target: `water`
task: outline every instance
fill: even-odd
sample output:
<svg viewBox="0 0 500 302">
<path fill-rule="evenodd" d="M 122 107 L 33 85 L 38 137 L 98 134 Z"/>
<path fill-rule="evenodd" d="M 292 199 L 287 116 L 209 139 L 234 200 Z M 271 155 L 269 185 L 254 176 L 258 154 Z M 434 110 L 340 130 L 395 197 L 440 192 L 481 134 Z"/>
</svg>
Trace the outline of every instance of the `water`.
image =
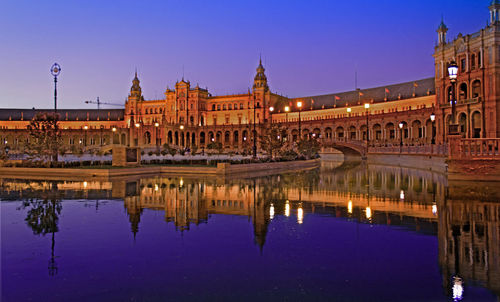
<svg viewBox="0 0 500 302">
<path fill-rule="evenodd" d="M 342 301 L 454 301 L 490 301 L 498 301 L 500 294 L 500 208 L 498 183 L 448 183 L 445 176 L 424 171 L 397 168 L 323 162 L 321 169 L 259 178 L 198 178 L 176 177 L 133 178 L 108 181 L 83 180 L 73 181 L 37 181 L 1 179 L 1 221 L 2 301 Z"/>
</svg>

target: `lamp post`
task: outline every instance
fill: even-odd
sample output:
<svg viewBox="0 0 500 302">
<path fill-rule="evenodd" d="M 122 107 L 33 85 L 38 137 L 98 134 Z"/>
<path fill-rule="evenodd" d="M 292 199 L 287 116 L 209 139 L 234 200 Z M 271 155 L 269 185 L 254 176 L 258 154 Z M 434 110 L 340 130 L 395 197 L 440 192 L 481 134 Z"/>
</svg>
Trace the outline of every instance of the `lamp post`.
<svg viewBox="0 0 500 302">
<path fill-rule="evenodd" d="M 87 135 L 88 127 L 86 124 L 84 127 L 85 132 L 84 132 L 85 134 L 84 141 L 84 145 L 86 148 L 87 144 Z"/>
<path fill-rule="evenodd" d="M 135 142 L 135 146 L 138 147 L 139 143 L 139 131 L 140 123 L 138 122 L 134 124 L 136 125 L 135 126 L 137 130 L 137 137 Z"/>
<path fill-rule="evenodd" d="M 59 64 L 55 63 L 54 63 L 51 68 L 51 73 L 54 78 L 54 130 L 55 132 L 53 146 L 54 150 L 53 151 L 53 161 L 56 162 L 58 161 L 58 149 L 57 145 L 58 127 L 57 123 L 58 119 L 57 114 L 57 78 L 61 71 L 61 68 Z"/>
<path fill-rule="evenodd" d="M 369 139 L 369 112 L 370 104 L 365 102 L 364 107 L 366 110 L 366 124 L 367 128 L 366 137 L 367 147 L 368 149 Z"/>
<path fill-rule="evenodd" d="M 183 136 L 180 137 L 182 137 L 182 141 L 181 144 L 183 148 L 185 144 L 184 132 L 183 134 L 183 132 L 179 133 Z M 179 128 L 182 132 L 184 129 L 184 125 L 180 125 Z"/>
<path fill-rule="evenodd" d="M 114 139 L 116 134 L 115 134 L 117 130 L 117 129 L 116 127 L 112 127 L 112 135 L 111 144 L 115 144 L 115 139 Z M 119 142 L 119 137 L 118 140 Z"/>
<path fill-rule="evenodd" d="M 256 158 L 257 156 L 257 151 L 256 132 L 256 104 L 255 95 L 254 93 L 253 100 L 253 158 Z"/>
<path fill-rule="evenodd" d="M 286 117 L 286 141 L 288 141 L 288 112 L 290 111 L 290 107 L 289 106 L 285 106 L 284 111 L 285 109 Z"/>
<path fill-rule="evenodd" d="M 403 122 L 401 122 L 399 123 L 400 133 L 400 153 L 402 152 L 403 140 L 403 126 L 404 126 Z"/>
<path fill-rule="evenodd" d="M 302 102 L 300 101 L 297 102 L 297 107 L 299 108 L 298 121 L 298 127 L 299 137 L 299 141 L 302 140 L 301 133 L 301 114 Z"/>
<path fill-rule="evenodd" d="M 61 71 L 61 68 L 59 64 L 55 63 L 54 63 L 51 68 L 51 73 L 54 77 L 54 113 L 57 113 L 57 78 Z"/>
<path fill-rule="evenodd" d="M 157 153 L 159 153 L 159 148 L 160 150 L 159 143 L 158 134 L 159 126 L 159 122 L 155 121 L 154 125 L 155 127 L 155 138 Z"/>
<path fill-rule="evenodd" d="M 451 122 L 449 126 L 449 135 L 453 135 L 458 134 L 458 124 L 456 124 L 456 105 L 455 88 L 457 77 L 458 70 L 458 66 L 456 62 L 454 61 L 453 61 L 449 64 L 448 69 L 449 77 L 452 85 L 451 102 L 452 111 L 451 115 Z"/>
<path fill-rule="evenodd" d="M 430 119 L 432 123 L 431 138 L 431 144 L 434 145 L 435 143 L 435 117 L 436 117 L 434 113 L 433 112 L 430 116 Z"/>
</svg>

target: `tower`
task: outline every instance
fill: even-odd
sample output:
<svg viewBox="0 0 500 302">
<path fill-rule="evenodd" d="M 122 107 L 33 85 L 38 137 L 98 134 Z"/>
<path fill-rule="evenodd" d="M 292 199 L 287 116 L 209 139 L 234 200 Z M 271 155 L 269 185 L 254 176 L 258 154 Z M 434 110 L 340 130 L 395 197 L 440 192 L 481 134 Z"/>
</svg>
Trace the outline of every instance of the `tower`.
<svg viewBox="0 0 500 302">
<path fill-rule="evenodd" d="M 269 89 L 267 81 L 267 78 L 265 74 L 265 70 L 262 64 L 261 59 L 259 59 L 259 64 L 256 70 L 257 72 L 256 76 L 254 78 L 254 82 L 253 89 L 262 88 L 266 91 Z"/>
<path fill-rule="evenodd" d="M 446 44 L 446 36 L 448 29 L 444 23 L 443 19 L 442 19 L 440 24 L 437 30 L 438 36 L 438 45 L 441 45 Z"/>
<path fill-rule="evenodd" d="M 500 22 L 500 0 L 492 0 L 490 6 L 489 5 L 490 15 L 490 22 L 492 25 L 496 24 Z"/>
</svg>

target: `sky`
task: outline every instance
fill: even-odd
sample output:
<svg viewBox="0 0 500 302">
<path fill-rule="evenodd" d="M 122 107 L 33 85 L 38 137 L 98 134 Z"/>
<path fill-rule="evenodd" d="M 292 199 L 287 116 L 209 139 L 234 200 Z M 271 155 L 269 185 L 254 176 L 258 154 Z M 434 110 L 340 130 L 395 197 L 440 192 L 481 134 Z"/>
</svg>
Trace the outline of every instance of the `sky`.
<svg viewBox="0 0 500 302">
<path fill-rule="evenodd" d="M 53 108 L 53 84 L 50 68 L 54 62 L 60 63 L 62 69 L 58 82 L 58 108 L 96 108 L 83 102 L 99 97 L 102 102 L 123 104 L 129 92 L 135 69 L 137 69 L 144 97 L 148 99 L 161 99 L 168 85 L 171 89 L 182 76 L 193 84 L 208 89 L 214 95 L 246 93 L 252 84 L 256 68 L 261 55 L 272 92 L 291 97 L 298 97 L 354 90 L 356 70 L 359 89 L 367 88 L 432 77 L 434 73 L 432 52 L 437 39 L 436 31 L 442 16 L 449 29 L 448 40 L 460 34 L 475 33 L 485 26 L 489 16 L 488 7 L 490 0 L 423 0 L 415 1 L 377 0 L 338 1 L 332 0 L 254 0 L 250 1 L 218 0 L 156 0 L 132 1 L 2 0 L 0 8 L 0 108 Z"/>
</svg>

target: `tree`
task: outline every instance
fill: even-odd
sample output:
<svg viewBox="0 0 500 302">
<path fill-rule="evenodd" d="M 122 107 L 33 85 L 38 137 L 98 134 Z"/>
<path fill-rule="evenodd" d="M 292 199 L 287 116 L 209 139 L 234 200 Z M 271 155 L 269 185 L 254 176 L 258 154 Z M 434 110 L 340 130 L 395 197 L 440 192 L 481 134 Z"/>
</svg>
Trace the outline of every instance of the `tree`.
<svg viewBox="0 0 500 302">
<path fill-rule="evenodd" d="M 43 163 L 48 163 L 49 161 L 56 162 L 60 147 L 62 144 L 61 134 L 57 126 L 58 117 L 56 114 L 44 113 L 37 113 L 27 126 L 30 138 L 26 146 L 26 153 L 29 159 L 39 161 Z"/>
<path fill-rule="evenodd" d="M 320 149 L 320 144 L 316 139 L 312 138 L 310 139 L 304 139 L 299 141 L 297 145 L 297 149 L 299 154 L 307 158 L 314 158 L 318 153 Z"/>
<path fill-rule="evenodd" d="M 277 124 L 273 124 L 264 134 L 260 136 L 260 142 L 262 147 L 272 159 L 273 155 L 281 151 L 281 150 L 285 144 L 284 137 L 283 139 L 283 134 L 285 131 L 281 126 Z"/>
</svg>

